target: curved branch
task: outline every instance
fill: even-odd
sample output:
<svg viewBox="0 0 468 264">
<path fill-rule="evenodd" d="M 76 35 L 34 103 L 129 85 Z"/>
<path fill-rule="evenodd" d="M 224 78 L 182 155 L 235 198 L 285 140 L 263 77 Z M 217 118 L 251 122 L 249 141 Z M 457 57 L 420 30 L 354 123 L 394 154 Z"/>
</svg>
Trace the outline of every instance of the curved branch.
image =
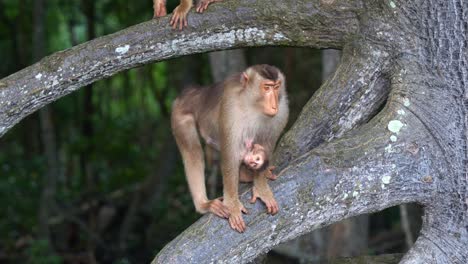
<svg viewBox="0 0 468 264">
<path fill-rule="evenodd" d="M 397 118 L 395 108 L 397 104 L 387 105 L 384 112 L 375 117 L 371 122 L 346 134 L 341 138 L 325 144 L 291 162 L 280 174 L 280 178 L 272 184 L 272 189 L 276 196 L 281 208 L 280 213 L 274 217 L 266 215 L 264 206 L 258 203 L 248 208 L 250 212 L 245 218 L 248 229 L 241 235 L 229 229 L 227 221 L 211 216 L 204 216 L 163 249 L 152 263 L 208 263 L 212 262 L 229 263 L 244 263 L 253 259 L 256 255 L 267 251 L 276 245 L 299 235 L 349 217 L 365 213 L 375 212 L 397 204 L 411 202 L 427 203 L 438 188 L 429 175 L 433 175 L 432 164 L 428 163 L 432 156 L 433 142 L 415 116 L 407 114 L 404 119 L 406 124 L 395 132 L 392 121 Z M 240 195 L 243 202 L 246 206 L 250 195 L 248 191 Z M 411 132 L 415 129 L 422 131 L 417 134 Z"/>
<path fill-rule="evenodd" d="M 347 131 L 368 121 L 382 105 L 390 90 L 389 80 L 385 75 L 390 64 L 389 54 L 380 47 L 363 40 L 356 40 L 347 45 L 343 51 L 342 59 L 334 75 L 323 84 L 306 105 L 298 119 L 293 126 L 281 139 L 274 157 L 279 157 L 275 163 L 278 168 L 282 168 L 291 161 L 322 143 L 341 136 Z"/>
<path fill-rule="evenodd" d="M 436 228 L 426 229 L 421 230 L 421 233 L 414 245 L 401 261 L 400 263 L 405 264 L 430 263 L 465 263 L 468 258 L 468 252 L 466 249 L 466 242 L 463 242 L 460 238 L 462 234 L 451 233 L 441 227 Z M 463 228 L 459 230 L 463 230 Z M 466 227 L 464 227 L 465 231 Z"/>
<path fill-rule="evenodd" d="M 252 46 L 283 45 L 309 47 L 333 47 L 338 48 L 357 31 L 357 12 L 361 6 L 360 1 L 336 1 L 340 3 L 325 4 L 318 1 L 303 1 L 261 0 L 255 1 L 241 0 L 239 1 L 229 1 L 211 6 L 209 11 L 201 15 L 192 12 L 189 16 L 189 28 L 182 31 L 172 30 L 169 26 L 168 17 L 143 23 L 110 35 L 93 40 L 64 51 L 58 52 L 23 70 L 0 80 L 0 136 L 27 115 L 47 104 L 81 87 L 124 70 L 148 63 L 185 55 L 224 49 Z"/>
</svg>

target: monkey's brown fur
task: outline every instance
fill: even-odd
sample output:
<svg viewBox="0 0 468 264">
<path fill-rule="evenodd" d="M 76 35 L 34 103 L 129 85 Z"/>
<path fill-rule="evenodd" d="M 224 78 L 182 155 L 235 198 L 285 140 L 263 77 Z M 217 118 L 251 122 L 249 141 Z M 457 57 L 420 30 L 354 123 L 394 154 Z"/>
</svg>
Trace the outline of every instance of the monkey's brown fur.
<svg viewBox="0 0 468 264">
<path fill-rule="evenodd" d="M 245 72 L 231 76 L 223 82 L 209 87 L 191 87 L 185 90 L 174 102 L 171 120 L 172 130 L 183 159 L 186 176 L 197 212 L 204 213 L 211 212 L 221 217 L 228 218 L 232 228 L 240 232 L 245 231 L 245 224 L 242 218 L 241 212 L 247 212 L 238 197 L 239 171 L 242 161 L 241 155 L 243 151 L 245 140 L 252 140 L 265 148 L 266 156 L 270 158 L 279 135 L 286 125 L 289 112 L 284 75 L 275 67 L 267 65 L 258 65 L 247 68 Z M 211 200 L 207 199 L 204 177 L 204 162 L 202 146 L 199 137 L 200 135 L 208 145 L 219 145 L 221 149 L 221 167 L 223 178 L 224 201 L 217 199 Z M 266 205 L 269 214 L 277 214 L 278 206 L 267 183 L 267 174 L 272 172 L 268 170 L 252 172 L 254 185 L 253 190 L 252 203 L 259 197 Z"/>
</svg>

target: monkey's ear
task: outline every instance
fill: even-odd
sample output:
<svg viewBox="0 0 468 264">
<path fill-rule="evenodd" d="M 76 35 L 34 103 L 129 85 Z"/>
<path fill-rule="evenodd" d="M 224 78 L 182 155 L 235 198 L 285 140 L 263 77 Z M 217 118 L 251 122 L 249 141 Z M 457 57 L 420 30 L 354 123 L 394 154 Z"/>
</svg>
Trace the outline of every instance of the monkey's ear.
<svg viewBox="0 0 468 264">
<path fill-rule="evenodd" d="M 241 75 L 241 83 L 244 88 L 246 87 L 249 81 L 249 77 L 247 73 L 244 71 Z"/>
</svg>

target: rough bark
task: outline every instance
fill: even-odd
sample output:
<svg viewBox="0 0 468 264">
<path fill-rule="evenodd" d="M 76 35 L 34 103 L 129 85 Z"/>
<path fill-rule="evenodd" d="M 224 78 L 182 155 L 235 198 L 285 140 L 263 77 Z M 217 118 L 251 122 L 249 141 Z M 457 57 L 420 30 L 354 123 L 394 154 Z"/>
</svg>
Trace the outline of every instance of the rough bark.
<svg viewBox="0 0 468 264">
<path fill-rule="evenodd" d="M 268 216 L 262 203 L 248 206 L 249 190 L 242 192 L 240 197 L 251 213 L 245 217 L 248 228 L 242 235 L 230 230 L 226 221 L 210 215 L 203 217 L 165 247 L 154 259 L 153 263 L 245 263 L 281 242 L 349 217 L 381 210 L 394 205 L 413 202 L 423 205 L 425 211 L 422 230 L 415 244 L 403 258 L 401 263 L 465 263 L 468 258 L 468 183 L 467 160 L 468 98 L 467 42 L 468 2 L 460 0 L 412 1 L 408 0 L 318 1 L 256 1 L 240 0 L 216 4 L 204 15 L 189 14 L 189 22 L 193 27 L 181 32 L 169 30 L 167 18 L 141 24 L 56 54 L 0 81 L 0 136 L 26 115 L 54 100 L 82 86 L 125 69 L 153 61 L 200 52 L 248 46 L 285 45 L 343 48 L 343 58 L 336 72 L 311 99 L 292 128 L 282 139 L 276 154 L 280 178 L 271 185 L 281 208 L 280 214 Z M 379 110 L 386 98 L 385 108 Z"/>
<path fill-rule="evenodd" d="M 39 110 L 39 119 L 41 130 L 41 138 L 44 155 L 47 165 L 47 169 L 42 180 L 42 190 L 40 199 L 38 220 L 39 224 L 39 236 L 43 239 L 50 241 L 51 233 L 48 222 L 55 204 L 54 197 L 56 193 L 56 185 L 59 172 L 58 156 L 56 142 L 55 130 L 52 117 L 52 110 L 50 106 L 46 106 Z M 33 61 L 37 61 L 43 57 L 46 53 L 45 16 L 46 3 L 42 0 L 38 0 L 34 2 L 34 12 L 33 51 L 32 53 Z"/>
<path fill-rule="evenodd" d="M 357 256 L 365 253 L 368 247 L 368 215 L 362 215 L 344 220 L 327 227 L 317 230 L 288 242 L 282 244 L 274 249 L 277 252 L 299 260 L 302 262 L 315 262 L 320 263 L 325 262 L 329 259 L 339 257 L 344 257 Z M 322 80 L 325 81 L 334 73 L 340 61 L 341 55 L 340 50 L 328 49 L 322 51 Z"/>
</svg>

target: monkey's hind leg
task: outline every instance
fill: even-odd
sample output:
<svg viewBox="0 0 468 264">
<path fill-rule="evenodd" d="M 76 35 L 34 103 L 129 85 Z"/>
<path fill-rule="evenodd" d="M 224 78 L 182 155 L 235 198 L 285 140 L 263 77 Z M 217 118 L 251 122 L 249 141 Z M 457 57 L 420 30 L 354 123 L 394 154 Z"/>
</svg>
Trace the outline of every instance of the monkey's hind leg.
<svg viewBox="0 0 468 264">
<path fill-rule="evenodd" d="M 184 113 L 180 108 L 177 101 L 174 106 L 171 118 L 171 124 L 173 133 L 182 156 L 186 177 L 194 204 L 197 212 L 204 214 L 205 213 L 210 212 L 220 217 L 225 218 L 229 218 L 229 210 L 225 207 L 220 199 L 208 200 L 206 190 L 204 172 L 205 167 L 203 151 L 198 134 L 195 120 L 193 115 Z"/>
</svg>

